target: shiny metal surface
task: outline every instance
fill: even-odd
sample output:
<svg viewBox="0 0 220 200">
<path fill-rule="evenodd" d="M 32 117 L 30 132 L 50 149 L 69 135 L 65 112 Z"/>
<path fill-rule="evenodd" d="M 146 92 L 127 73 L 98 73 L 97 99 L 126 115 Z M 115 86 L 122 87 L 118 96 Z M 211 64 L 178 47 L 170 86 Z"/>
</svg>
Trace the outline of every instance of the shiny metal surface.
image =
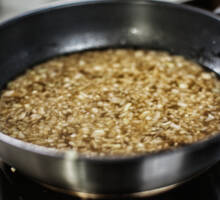
<svg viewBox="0 0 220 200">
<path fill-rule="evenodd" d="M 76 196 L 83 199 L 102 199 L 111 198 L 111 199 L 115 198 L 119 198 L 119 197 L 123 199 L 126 198 L 144 198 L 149 197 L 163 193 L 173 189 L 181 185 L 181 183 L 177 183 L 177 184 L 172 185 L 156 189 L 145 191 L 135 193 L 121 194 L 120 195 L 120 196 L 108 194 L 98 194 L 88 193 L 78 192 L 74 192 L 70 190 L 62 190 L 64 189 L 54 187 L 46 184 L 41 184 L 45 187 L 56 192 L 59 192 L 71 195 L 72 196 Z"/>
<path fill-rule="evenodd" d="M 46 184 L 38 182 L 38 184 L 39 184 L 53 191 L 62 193 L 70 195 L 79 197 L 83 199 L 101 199 L 112 198 L 110 199 L 119 198 L 123 198 L 121 199 L 130 198 L 142 198 L 151 197 L 171 190 L 191 180 L 205 172 L 208 169 L 204 169 L 204 170 L 197 173 L 188 179 L 184 180 L 183 182 L 175 183 L 175 184 L 163 187 L 150 190 L 133 193 L 121 194 L 118 195 L 120 196 L 113 194 L 99 194 L 80 192 L 75 192 L 71 190 L 67 190 L 65 189 L 59 188 Z M 16 170 L 17 169 L 11 168 L 12 173 L 14 173 Z"/>
<path fill-rule="evenodd" d="M 172 53 L 184 55 L 195 60 L 220 74 L 220 19 L 208 12 L 186 6 L 143 0 L 96 0 L 91 1 L 78 1 L 39 10 L 11 20 L 0 25 L 0 83 L 1 89 L 11 79 L 15 77 L 29 67 L 51 57 L 71 52 L 95 48 L 118 47 L 131 47 L 148 48 L 168 50 Z M 55 187 L 75 192 L 112 195 L 135 193 L 166 187 L 183 181 L 200 171 L 215 163 L 219 159 L 220 145 L 220 135 L 204 141 L 173 150 L 139 156 L 127 157 L 87 157 L 72 151 L 62 152 L 25 143 L 0 133 L 0 157 L 24 174 L 36 180 Z"/>
<path fill-rule="evenodd" d="M 165 2 L 174 3 L 183 3 L 192 1 L 194 0 L 160 0 L 161 2 Z M 154 1 L 160 1 L 158 0 L 157 0 Z"/>
</svg>

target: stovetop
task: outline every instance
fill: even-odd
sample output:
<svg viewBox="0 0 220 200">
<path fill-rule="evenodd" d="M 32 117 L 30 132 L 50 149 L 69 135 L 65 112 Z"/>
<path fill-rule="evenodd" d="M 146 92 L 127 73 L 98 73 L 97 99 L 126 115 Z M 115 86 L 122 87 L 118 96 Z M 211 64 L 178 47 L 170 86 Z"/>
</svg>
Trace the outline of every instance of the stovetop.
<svg viewBox="0 0 220 200">
<path fill-rule="evenodd" d="M 43 187 L 29 179 L 23 176 L 18 172 L 13 170 L 7 165 L 0 163 L 0 200 L 81 200 L 78 198 L 59 193 L 54 192 Z M 220 162 L 211 168 L 205 173 L 178 187 L 170 191 L 153 197 L 147 198 L 141 198 L 140 200 L 146 199 L 151 200 L 220 200 Z"/>
</svg>

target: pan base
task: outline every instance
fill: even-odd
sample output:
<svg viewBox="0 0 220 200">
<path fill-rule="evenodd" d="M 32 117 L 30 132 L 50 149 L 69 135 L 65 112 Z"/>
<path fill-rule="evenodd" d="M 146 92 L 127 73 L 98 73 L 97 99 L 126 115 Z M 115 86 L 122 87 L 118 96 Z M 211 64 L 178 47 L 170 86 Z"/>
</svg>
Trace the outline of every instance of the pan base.
<svg viewBox="0 0 220 200">
<path fill-rule="evenodd" d="M 133 193 L 119 194 L 101 194 L 95 193 L 77 192 L 70 189 L 69 190 L 67 189 L 60 188 L 52 185 L 46 184 L 42 182 L 35 179 L 28 177 L 30 178 L 29 180 L 34 182 L 52 191 L 65 194 L 68 195 L 78 197 L 82 199 L 122 199 L 127 198 L 131 199 L 136 198 L 145 198 L 149 197 L 163 193 L 167 192 L 189 181 L 205 172 L 208 168 L 205 169 L 197 173 L 191 177 L 185 180 L 178 183 L 177 183 L 163 187 L 150 190 Z M 15 168 L 10 166 L 6 164 L 3 164 L 5 170 L 12 174 L 20 174 Z"/>
<path fill-rule="evenodd" d="M 210 168 L 210 167 L 207 168 L 195 174 L 191 177 L 187 179 L 177 183 L 163 187 L 150 190 L 143 191 L 139 192 L 123 194 L 99 194 L 82 192 L 78 192 L 66 189 L 60 188 L 34 180 L 44 187 L 56 192 L 64 193 L 65 194 L 78 197 L 84 199 L 111 199 L 116 198 L 114 199 L 133 198 L 145 198 L 150 197 L 164 193 L 169 191 L 189 181 L 190 181 L 196 177 L 197 177 L 202 174 Z"/>
<path fill-rule="evenodd" d="M 158 188 L 156 189 L 139 192 L 134 193 L 122 194 L 118 195 L 110 194 L 99 194 L 80 192 L 75 192 L 70 190 L 62 189 L 57 187 L 42 183 L 39 183 L 43 186 L 47 188 L 56 192 L 59 192 L 67 194 L 72 196 L 76 196 L 83 199 L 103 199 L 103 198 L 107 199 L 118 198 L 120 197 L 120 199 L 123 198 L 140 198 L 149 197 L 163 193 L 173 189 L 182 184 L 183 183 L 179 183 L 171 185 L 164 187 Z"/>
</svg>

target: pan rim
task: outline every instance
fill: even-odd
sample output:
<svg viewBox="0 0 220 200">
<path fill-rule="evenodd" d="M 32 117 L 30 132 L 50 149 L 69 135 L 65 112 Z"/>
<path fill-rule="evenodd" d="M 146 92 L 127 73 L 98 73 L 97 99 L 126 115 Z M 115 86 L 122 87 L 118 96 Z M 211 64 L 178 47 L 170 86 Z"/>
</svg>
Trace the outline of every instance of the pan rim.
<svg viewBox="0 0 220 200">
<path fill-rule="evenodd" d="M 129 161 L 143 158 L 141 159 L 151 158 L 157 156 L 164 156 L 168 154 L 177 154 L 183 152 L 192 151 L 196 151 L 198 150 L 214 144 L 220 142 L 220 132 L 203 140 L 182 146 L 176 148 L 153 152 L 141 154 L 133 155 L 115 155 L 97 156 L 99 155 L 91 156 L 80 153 L 74 150 L 66 150 L 64 151 L 56 149 L 44 147 L 23 141 L 12 137 L 0 132 L 0 141 L 5 143 L 16 148 L 45 156 L 49 156 L 58 158 L 63 159 L 84 159 L 90 161 L 112 162 Z M 203 15 L 213 20 L 215 20 L 220 24 L 220 18 L 212 13 L 208 11 L 198 8 L 193 7 L 188 5 L 177 4 L 164 2 L 160 1 L 146 0 L 135 0 L 137 1 L 129 0 L 73 0 L 62 3 L 52 3 L 48 5 L 29 11 L 24 12 L 24 13 L 6 20 L 0 22 L 0 31 L 3 30 L 9 26 L 18 23 L 23 20 L 29 17 L 38 15 L 57 10 L 75 6 L 83 6 L 101 4 L 134 4 L 161 6 L 165 6 L 170 7 L 175 9 L 179 9 L 191 12 L 198 14 Z"/>
<path fill-rule="evenodd" d="M 58 3 L 60 2 L 51 3 L 29 11 L 26 11 L 22 13 L 4 20 L 0 22 L 0 31 L 6 27 L 14 23 L 16 23 L 26 18 L 40 14 L 43 14 L 47 12 L 65 8 L 67 7 L 82 6 L 90 5 L 103 4 L 133 4 L 138 5 L 136 4 L 147 5 L 151 5 L 172 7 L 175 8 L 185 10 L 199 14 L 204 15 L 219 22 L 220 22 L 220 17 L 209 11 L 196 7 L 191 6 L 189 5 L 181 4 L 166 2 L 160 0 L 154 1 L 156 0 L 135 0 L 137 1 L 129 0 L 69 0 L 71 1 L 63 2 Z"/>
<path fill-rule="evenodd" d="M 218 133 L 203 140 L 182 146 L 181 146 L 174 148 L 159 151 L 151 152 L 147 152 L 142 154 L 132 155 L 108 155 L 102 156 L 96 155 L 92 156 L 81 153 L 74 150 L 59 150 L 54 148 L 50 148 L 30 143 L 17 139 L 0 132 L 0 142 L 3 142 L 9 145 L 19 149 L 44 156 L 54 157 L 56 158 L 68 160 L 82 160 L 107 162 L 115 162 L 136 160 L 149 158 L 147 159 L 152 159 L 152 157 L 160 157 L 172 154 L 180 154 L 181 152 L 185 152 L 185 153 L 199 150 L 200 149 L 213 145 L 220 142 L 220 133 Z"/>
</svg>

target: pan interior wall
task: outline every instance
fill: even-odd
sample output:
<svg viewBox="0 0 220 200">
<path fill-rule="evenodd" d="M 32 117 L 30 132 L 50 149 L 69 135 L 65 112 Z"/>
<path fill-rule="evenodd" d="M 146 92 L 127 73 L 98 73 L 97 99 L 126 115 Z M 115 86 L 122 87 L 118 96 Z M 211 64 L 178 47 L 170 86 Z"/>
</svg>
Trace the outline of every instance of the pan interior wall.
<svg viewBox="0 0 220 200">
<path fill-rule="evenodd" d="M 64 6 L 58 9 L 47 9 L 34 14 L 29 15 L 12 20 L 6 25 L 0 25 L 0 64 L 1 62 L 0 73 L 1 74 L 0 85 L 1 89 L 10 80 L 21 73 L 27 68 L 52 57 L 77 51 L 92 49 L 112 47 L 119 47 L 124 48 L 129 47 L 164 50 L 191 58 L 204 65 L 220 73 L 219 64 L 220 66 L 220 23 L 215 19 L 201 14 L 190 9 L 186 10 L 177 6 L 169 6 L 168 4 L 142 3 L 130 5 L 132 2 L 116 4 L 112 2 L 106 7 L 104 3 L 76 6 Z"/>
</svg>

